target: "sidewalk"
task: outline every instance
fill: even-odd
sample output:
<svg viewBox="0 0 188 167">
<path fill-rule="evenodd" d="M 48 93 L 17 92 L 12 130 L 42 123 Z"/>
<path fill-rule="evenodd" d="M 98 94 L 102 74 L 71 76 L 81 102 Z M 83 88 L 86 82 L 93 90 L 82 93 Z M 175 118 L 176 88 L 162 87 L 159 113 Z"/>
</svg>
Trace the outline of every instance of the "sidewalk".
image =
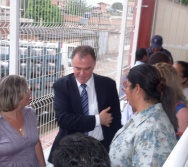
<svg viewBox="0 0 188 167">
<path fill-rule="evenodd" d="M 46 160 L 48 159 L 51 148 L 50 146 L 48 149 L 44 150 L 44 155 L 46 163 L 46 166 L 49 167 L 53 167 L 53 165 Z"/>
</svg>

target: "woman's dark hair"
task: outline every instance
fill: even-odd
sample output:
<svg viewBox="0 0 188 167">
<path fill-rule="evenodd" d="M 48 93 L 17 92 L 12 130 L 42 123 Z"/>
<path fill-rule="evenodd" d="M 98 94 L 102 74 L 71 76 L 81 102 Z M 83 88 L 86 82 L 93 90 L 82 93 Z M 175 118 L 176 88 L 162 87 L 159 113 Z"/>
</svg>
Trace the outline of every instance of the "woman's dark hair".
<svg viewBox="0 0 188 167">
<path fill-rule="evenodd" d="M 161 102 L 164 110 L 168 116 L 171 122 L 175 129 L 175 131 L 178 127 L 178 124 L 176 116 L 175 109 L 176 99 L 174 90 L 170 87 L 166 85 L 165 80 L 166 79 L 163 79 L 158 71 L 154 66 L 146 64 L 141 65 L 137 66 L 136 66 L 131 69 L 127 77 L 130 83 L 131 83 L 131 87 L 134 88 L 137 84 L 144 90 L 145 94 L 144 100 L 149 101 L 155 103 Z"/>
<path fill-rule="evenodd" d="M 145 55 L 146 57 L 147 53 L 147 52 L 145 48 L 140 48 L 138 49 L 137 49 L 135 54 L 136 58 L 136 60 L 142 60 Z"/>
<path fill-rule="evenodd" d="M 107 150 L 104 147 L 101 142 L 94 138 L 90 136 L 87 136 L 83 134 L 79 133 L 73 133 L 75 134 L 68 135 L 63 138 L 60 142 L 58 148 L 53 152 L 53 156 L 52 159 L 54 167 L 111 167 L 110 160 Z"/>
<path fill-rule="evenodd" d="M 169 55 L 163 52 L 159 51 L 158 51 L 154 53 L 149 57 L 148 63 L 151 65 L 153 65 L 157 63 L 161 63 L 162 62 L 171 64 L 171 59 Z"/>
<path fill-rule="evenodd" d="M 182 75 L 183 78 L 187 78 L 186 82 L 185 80 L 186 83 L 188 79 L 188 63 L 184 61 L 176 61 L 175 64 L 177 64 L 181 65 L 183 69 L 182 71 L 183 77 Z"/>
</svg>

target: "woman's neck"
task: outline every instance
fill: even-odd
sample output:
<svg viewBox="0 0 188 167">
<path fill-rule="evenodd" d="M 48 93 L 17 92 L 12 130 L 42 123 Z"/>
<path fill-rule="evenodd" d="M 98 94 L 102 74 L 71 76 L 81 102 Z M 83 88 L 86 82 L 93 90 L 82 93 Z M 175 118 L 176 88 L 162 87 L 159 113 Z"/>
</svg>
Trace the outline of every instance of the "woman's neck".
<svg viewBox="0 0 188 167">
<path fill-rule="evenodd" d="M 3 112 L 1 112 L 3 116 L 4 116 L 11 119 L 18 119 L 18 116 L 19 118 L 22 113 L 22 110 L 16 109 L 15 110 L 6 112 L 1 111 Z"/>
<path fill-rule="evenodd" d="M 144 102 L 140 103 L 141 104 L 137 106 L 137 112 L 141 112 L 146 109 L 150 107 L 155 104 L 157 103 L 151 102 L 142 101 Z"/>
<path fill-rule="evenodd" d="M 8 112 L 1 112 L 2 115 L 5 120 L 16 130 L 19 134 L 23 136 L 24 134 L 24 127 L 23 129 L 24 123 L 24 119 L 22 110 L 19 110 L 18 109 Z"/>
</svg>

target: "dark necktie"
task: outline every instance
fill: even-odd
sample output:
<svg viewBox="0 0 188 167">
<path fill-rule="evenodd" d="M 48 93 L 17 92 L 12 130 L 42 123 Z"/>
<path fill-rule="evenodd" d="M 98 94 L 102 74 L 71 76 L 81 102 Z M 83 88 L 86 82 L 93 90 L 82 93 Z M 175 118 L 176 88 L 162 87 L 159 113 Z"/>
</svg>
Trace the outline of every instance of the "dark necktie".
<svg viewBox="0 0 188 167">
<path fill-rule="evenodd" d="M 88 100 L 88 95 L 86 89 L 87 85 L 85 84 L 81 84 L 81 86 L 83 89 L 81 93 L 81 101 L 83 113 L 85 115 L 89 115 Z"/>
</svg>

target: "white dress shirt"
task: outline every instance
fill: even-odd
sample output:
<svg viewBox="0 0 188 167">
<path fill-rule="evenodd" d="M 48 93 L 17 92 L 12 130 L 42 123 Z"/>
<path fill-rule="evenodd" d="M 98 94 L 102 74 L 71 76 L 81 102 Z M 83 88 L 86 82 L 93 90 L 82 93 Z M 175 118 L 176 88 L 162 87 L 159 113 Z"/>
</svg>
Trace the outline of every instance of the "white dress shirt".
<svg viewBox="0 0 188 167">
<path fill-rule="evenodd" d="M 95 115 L 96 122 L 95 127 L 93 131 L 89 131 L 88 135 L 91 136 L 100 141 L 105 139 L 104 138 L 102 131 L 102 128 L 100 124 L 100 122 L 98 106 L 96 94 L 94 82 L 94 79 L 93 74 L 90 79 L 85 83 L 87 85 L 86 89 L 88 94 L 88 101 L 89 111 L 89 115 Z M 81 94 L 81 93 L 83 89 L 81 86 L 81 84 L 76 78 L 76 80 L 80 94 Z"/>
<path fill-rule="evenodd" d="M 146 64 L 141 61 L 136 61 L 134 66 L 141 65 L 142 64 Z"/>
</svg>

